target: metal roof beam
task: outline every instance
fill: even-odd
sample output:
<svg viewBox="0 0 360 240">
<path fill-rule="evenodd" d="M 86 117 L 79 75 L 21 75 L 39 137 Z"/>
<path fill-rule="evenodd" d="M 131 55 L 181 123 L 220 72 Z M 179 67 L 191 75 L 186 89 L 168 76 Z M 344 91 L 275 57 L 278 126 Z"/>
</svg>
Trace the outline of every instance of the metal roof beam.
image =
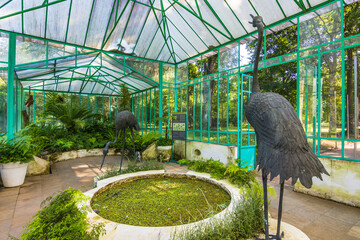
<svg viewBox="0 0 360 240">
<path fill-rule="evenodd" d="M 151 9 L 155 17 L 156 21 L 158 25 L 164 40 L 169 51 L 171 56 L 172 57 L 174 62 L 176 62 L 174 55 L 173 57 L 173 52 L 171 52 L 171 50 L 167 42 L 165 33 L 163 31 L 161 27 L 161 24 L 158 19 L 155 11 L 153 7 L 153 4 L 150 0 L 151 7 L 152 5 Z M 164 31 L 166 30 L 165 28 Z"/>
<path fill-rule="evenodd" d="M 177 0 L 172 0 L 175 2 L 181 7 L 185 10 L 191 14 L 195 17 L 199 19 L 202 23 L 208 26 L 222 35 L 226 38 L 230 40 L 232 40 L 231 36 L 229 36 L 224 33 L 218 29 L 208 22 L 202 18 L 192 10 L 191 10 L 187 7 L 181 3 Z"/>
<path fill-rule="evenodd" d="M 111 30 L 110 31 L 109 35 L 106 38 L 106 36 L 108 32 L 108 28 L 110 24 L 111 19 L 113 14 L 114 6 L 110 15 L 108 23 L 104 36 L 103 41 L 101 47 L 101 49 L 103 49 L 107 42 L 110 38 L 113 32 L 117 26 L 127 7 L 130 2 L 130 0 L 127 0 L 126 4 L 123 9 L 119 16 L 116 20 Z M 116 0 L 114 1 L 114 5 L 115 5 L 115 2 Z"/>
<path fill-rule="evenodd" d="M 45 0 L 43 4 L 38 6 L 26 9 L 22 9 L 22 11 L 20 11 L 3 16 L 0 17 L 0 20 L 14 16 L 28 12 L 32 11 L 46 7 L 66 1 L 68 0 L 56 0 L 49 3 L 48 0 Z M 9 0 L 8 2 L 4 3 L 0 8 L 0 9 L 10 2 Z"/>
<path fill-rule="evenodd" d="M 304 11 L 306 11 L 306 7 L 303 1 L 304 0 L 293 0 L 299 7 L 300 8 Z"/>
</svg>

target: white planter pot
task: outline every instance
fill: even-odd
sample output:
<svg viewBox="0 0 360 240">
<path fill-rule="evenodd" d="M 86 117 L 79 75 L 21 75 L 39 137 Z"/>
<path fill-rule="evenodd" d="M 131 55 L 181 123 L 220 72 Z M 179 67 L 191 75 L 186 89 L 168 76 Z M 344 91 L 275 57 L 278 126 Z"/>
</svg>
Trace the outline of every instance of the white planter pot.
<svg viewBox="0 0 360 240">
<path fill-rule="evenodd" d="M 13 187 L 21 185 L 25 182 L 24 181 L 27 169 L 28 163 L 22 163 L 14 162 L 16 163 L 12 163 L 0 164 L 0 172 L 2 180 L 4 187 Z"/>
<path fill-rule="evenodd" d="M 169 161 L 171 157 L 171 154 L 172 146 L 157 146 L 158 158 L 160 161 L 165 162 Z"/>
</svg>

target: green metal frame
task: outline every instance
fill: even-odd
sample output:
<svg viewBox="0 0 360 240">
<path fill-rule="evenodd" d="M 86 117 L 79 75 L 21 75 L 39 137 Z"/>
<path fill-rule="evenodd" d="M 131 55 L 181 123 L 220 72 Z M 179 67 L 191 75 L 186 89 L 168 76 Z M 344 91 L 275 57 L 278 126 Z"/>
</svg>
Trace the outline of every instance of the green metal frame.
<svg viewBox="0 0 360 240">
<path fill-rule="evenodd" d="M 128 86 L 132 91 L 131 100 L 131 107 L 136 116 L 141 120 L 142 132 L 153 131 L 163 132 L 162 121 L 156 123 L 153 119 L 164 115 L 164 96 L 169 100 L 166 104 L 168 114 L 178 111 L 184 111 L 183 106 L 190 110 L 189 106 L 192 102 L 192 113 L 187 115 L 187 119 L 192 118 L 194 124 L 192 129 L 188 129 L 187 139 L 194 141 L 212 142 L 218 144 L 237 146 L 239 159 L 254 153 L 247 149 L 255 149 L 253 143 L 255 139 L 255 135 L 249 125 L 244 125 L 243 112 L 244 97 L 238 97 L 237 123 L 233 131 L 229 126 L 229 90 L 230 92 L 229 82 L 232 77 L 238 78 L 237 92 L 238 96 L 250 95 L 249 89 L 244 89 L 244 82 L 251 77 L 246 75 L 253 69 L 252 64 L 240 65 L 240 41 L 252 36 L 257 33 L 254 31 L 235 39 L 227 28 L 223 24 L 224 30 L 220 30 L 204 19 L 197 1 L 195 10 L 187 1 L 181 2 L 174 0 L 169 7 L 165 8 L 162 1 L 160 10 L 154 7 L 153 2 L 148 3 L 149 11 L 141 31 L 142 32 L 151 11 L 156 17 L 159 12 L 162 17 L 158 22 L 160 32 L 165 41 L 162 48 L 167 48 L 170 52 L 170 58 L 177 63 L 169 65 L 175 66 L 174 82 L 163 82 L 163 68 L 166 61 L 160 61 L 105 51 L 74 44 L 65 43 L 27 35 L 22 33 L 11 33 L 7 31 L 0 30 L 0 32 L 9 33 L 8 78 L 8 106 L 14 106 L 15 91 L 17 80 L 14 71 L 24 69 L 33 69 L 27 64 L 16 65 L 16 36 L 33 38 L 39 40 L 44 40 L 46 45 L 46 59 L 35 63 L 44 63 L 44 69 L 52 69 L 53 67 L 49 65 L 50 61 L 64 59 L 70 57 L 75 57 L 75 67 L 66 66 L 56 67 L 56 71 L 72 71 L 72 78 L 66 78 L 59 75 L 51 79 L 57 84 L 68 82 L 70 91 L 72 80 L 84 80 L 80 93 L 90 98 L 90 96 L 95 96 L 95 111 L 106 111 L 104 96 L 109 98 L 109 113 L 111 117 L 111 97 L 117 97 L 119 93 L 107 96 L 93 93 L 94 87 L 90 93 L 83 94 L 84 89 L 89 82 L 96 82 L 103 85 L 103 93 L 106 88 L 118 87 L 117 80 L 124 82 L 122 78 L 118 79 L 113 75 L 121 74 L 126 77 L 132 76 L 134 80 L 144 82 L 139 84 L 127 82 Z M 321 140 L 336 140 L 341 142 L 341 156 L 333 159 L 343 159 L 351 161 L 359 161 L 359 159 L 351 159 L 345 158 L 344 149 L 345 142 L 360 142 L 360 139 L 345 139 L 345 132 L 346 128 L 345 123 L 345 84 L 345 49 L 360 46 L 360 34 L 344 38 L 344 0 L 335 0 L 327 1 L 317 6 L 309 6 L 306 10 L 306 3 L 302 0 L 293 0 L 301 9 L 306 11 L 287 17 L 278 0 L 276 1 L 284 16 L 284 19 L 273 24 L 266 26 L 265 30 L 272 30 L 275 26 L 288 22 L 292 23 L 296 22 L 298 37 L 297 48 L 295 52 L 272 58 L 268 58 L 265 51 L 264 58 L 260 64 L 261 68 L 266 68 L 297 61 L 297 70 L 300 71 L 300 62 L 305 59 L 312 58 L 318 58 L 317 75 L 317 97 L 318 101 L 315 119 L 316 124 L 308 127 L 308 121 L 304 123 L 305 129 L 316 128 L 313 136 L 307 137 L 314 140 L 314 150 L 318 156 L 325 157 L 320 153 Z M 341 51 L 342 96 L 341 127 L 341 137 L 335 138 L 325 138 L 320 135 L 321 129 L 321 87 L 321 56 L 336 51 Z M 229 40 L 228 42 L 202 52 L 198 51 L 192 44 L 190 40 L 185 38 L 188 43 L 196 50 L 197 54 L 191 58 L 176 62 L 176 58 L 180 58 L 174 51 L 174 44 L 181 46 L 170 34 L 169 24 L 176 28 L 176 24 L 170 21 L 166 14 L 170 8 L 176 11 L 185 22 L 193 29 L 180 13 L 180 9 L 185 11 L 197 18 L 218 43 L 214 33 L 219 34 Z M 300 37 L 299 29 L 301 16 L 335 3 L 340 3 L 341 21 L 341 39 L 303 49 L 300 48 Z M 203 123 L 199 120 L 199 128 L 195 129 L 195 120 L 202 119 L 203 110 L 207 108 L 211 111 L 211 99 L 208 106 L 204 106 L 205 98 L 210 99 L 210 81 L 217 81 L 217 90 L 216 97 L 218 110 L 219 108 L 220 89 L 219 80 L 226 81 L 226 130 L 220 130 L 219 121 L 214 131 L 210 129 L 210 117 L 208 121 L 208 129 L 203 129 Z M 239 62 L 237 67 L 216 72 L 210 76 L 203 76 L 202 62 L 204 58 L 211 52 L 219 54 L 223 48 L 235 43 L 239 47 L 238 56 Z M 54 43 L 75 47 L 75 54 L 57 58 L 49 58 L 48 54 L 49 48 Z M 159 79 L 153 79 L 145 74 L 146 61 L 159 64 Z M 16 127 L 12 124 L 16 119 L 16 108 L 8 107 L 8 136 L 10 140 Z M 200 60 L 200 77 L 193 79 L 188 78 L 189 64 L 195 60 Z M 100 66 L 93 64 L 84 65 L 78 64 L 82 55 L 98 54 L 94 59 L 99 58 L 101 62 Z M 111 69 L 103 65 L 103 57 L 107 57 L 122 65 L 124 69 L 120 70 Z M 187 80 L 178 83 L 178 67 L 185 63 L 187 67 Z M 127 59 L 136 59 L 142 63 L 142 70 L 137 70 L 127 64 Z M 297 111 L 300 116 L 300 74 L 298 74 L 297 89 Z M 116 5 L 119 1 L 114 1 L 113 11 L 117 21 L 121 18 L 123 12 L 118 12 Z M 114 28 L 105 30 L 104 40 L 102 46 L 106 44 Z M 74 74 L 79 74 L 78 68 L 87 67 L 87 72 L 79 77 L 74 77 Z M 207 0 L 204 5 L 208 6 L 221 24 L 220 18 Z M 199 104 L 200 113 L 195 110 L 195 96 L 200 96 Z M 102 109 L 97 109 L 97 96 L 102 96 Z M 136 4 L 147 4 L 134 0 L 129 0 L 127 4 L 132 3 L 132 7 Z M 326 45 L 340 43 L 334 48 L 326 51 Z M 207 85 L 209 89 L 209 96 L 203 95 L 203 90 Z M 76 53 L 78 48 L 89 51 L 84 53 Z M 30 90 L 34 93 L 42 90 L 30 88 L 23 89 Z M 237 136 L 235 143 L 230 140 L 230 136 Z M 193 30 L 206 47 L 209 48 L 197 33 Z M 70 93 L 67 91 L 58 91 L 57 86 L 55 92 L 64 93 Z M 34 104 L 33 121 L 35 121 L 36 116 Z M 42 7 L 47 7 L 51 3 L 45 2 Z M 264 38 L 266 48 L 267 35 L 265 33 Z M 253 4 L 249 1 L 256 13 L 257 11 Z M 222 136 L 226 136 L 226 141 L 221 140 Z M 19 14 L 23 14 L 27 9 L 23 9 Z M 215 115 L 219 120 L 219 110 Z M 146 106 L 149 101 L 152 106 Z M 86 33 L 90 29 L 88 24 Z M 182 99 L 179 104 L 177 98 Z M 121 38 L 125 37 L 125 31 Z M 21 79 L 24 83 L 27 79 Z M 237 19 L 242 26 L 241 20 Z M 84 45 L 87 41 L 85 36 Z M 37 101 L 42 98 L 36 97 Z M 186 54 L 191 55 L 183 49 Z M 119 61 L 118 57 L 123 57 Z M 47 86 L 43 83 L 43 87 Z"/>
</svg>

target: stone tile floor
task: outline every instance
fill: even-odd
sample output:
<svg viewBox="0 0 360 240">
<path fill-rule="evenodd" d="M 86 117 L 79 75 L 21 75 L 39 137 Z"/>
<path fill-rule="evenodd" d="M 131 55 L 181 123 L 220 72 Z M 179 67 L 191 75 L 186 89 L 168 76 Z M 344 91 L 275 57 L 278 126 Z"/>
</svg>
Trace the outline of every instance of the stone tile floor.
<svg viewBox="0 0 360 240">
<path fill-rule="evenodd" d="M 52 174 L 41 176 L 27 177 L 23 186 L 12 188 L 0 188 L 0 240 L 8 239 L 8 234 L 18 237 L 22 230 L 24 225 L 29 222 L 34 214 L 39 210 L 41 202 L 49 196 L 58 191 L 71 187 L 86 191 L 92 188 L 94 177 L 107 169 L 117 169 L 119 165 L 119 157 L 113 156 L 108 156 L 101 172 L 99 168 L 101 161 L 101 157 L 90 157 L 66 161 L 57 163 L 52 166 Z M 283 220 L 284 221 L 295 226 L 307 234 L 312 239 L 317 240 L 360 240 L 360 208 L 351 207 L 342 204 L 295 192 L 293 192 L 290 185 L 286 185 L 284 193 Z M 169 172 L 187 172 L 186 166 L 181 166 L 175 163 L 166 163 L 166 170 Z M 272 216 L 277 217 L 277 206 L 278 202 L 277 199 L 271 202 L 269 209 Z M 278 192 L 279 186 L 275 180 L 269 184 Z M 127 163 L 126 160 L 122 165 L 126 167 Z"/>
</svg>

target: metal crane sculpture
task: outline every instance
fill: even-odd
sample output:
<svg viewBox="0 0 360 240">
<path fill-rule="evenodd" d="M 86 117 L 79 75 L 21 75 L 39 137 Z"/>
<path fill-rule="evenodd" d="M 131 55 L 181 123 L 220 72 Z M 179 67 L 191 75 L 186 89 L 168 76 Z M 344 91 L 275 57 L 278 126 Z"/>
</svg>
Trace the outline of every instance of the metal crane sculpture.
<svg viewBox="0 0 360 240">
<path fill-rule="evenodd" d="M 126 111 L 122 111 L 116 115 L 115 119 L 116 135 L 115 139 L 113 142 L 109 141 L 110 142 L 106 143 L 105 147 L 103 150 L 103 157 L 100 169 L 100 171 L 102 167 L 106 156 L 107 156 L 108 152 L 108 147 L 109 149 L 110 144 L 115 144 L 118 138 L 118 137 L 120 130 L 122 130 L 123 138 L 123 145 L 121 157 L 120 166 L 119 172 L 121 172 L 122 164 L 124 153 L 126 136 L 125 135 L 126 128 L 130 128 L 132 136 L 132 137 L 134 156 L 136 155 L 135 149 L 134 138 L 134 134 L 133 129 L 134 129 L 139 132 L 140 128 L 138 122 L 134 114 L 129 111 L 125 110 Z"/>
<path fill-rule="evenodd" d="M 258 77 L 258 68 L 260 52 L 262 48 L 263 36 L 263 31 L 262 16 L 251 16 L 253 20 L 251 24 L 258 29 L 258 43 L 255 55 L 255 60 L 253 74 L 253 79 L 252 92 L 246 110 L 246 116 L 250 124 L 254 127 L 257 139 L 258 153 L 256 158 L 258 169 L 262 171 L 262 176 L 264 196 L 264 211 L 265 233 L 265 239 L 269 240 L 268 212 L 267 189 L 267 178 L 270 173 L 270 180 L 279 175 L 280 175 L 280 195 L 278 212 L 277 231 L 276 236 L 271 235 L 271 239 L 281 239 L 280 228 L 284 185 L 284 181 L 292 178 L 292 184 L 295 184 L 298 179 L 307 188 L 312 187 L 312 178 L 315 176 L 322 180 L 321 173 L 329 175 L 324 167 L 308 144 L 304 130 L 295 110 L 289 102 L 282 96 L 278 94 L 269 92 L 260 92 Z"/>
</svg>

